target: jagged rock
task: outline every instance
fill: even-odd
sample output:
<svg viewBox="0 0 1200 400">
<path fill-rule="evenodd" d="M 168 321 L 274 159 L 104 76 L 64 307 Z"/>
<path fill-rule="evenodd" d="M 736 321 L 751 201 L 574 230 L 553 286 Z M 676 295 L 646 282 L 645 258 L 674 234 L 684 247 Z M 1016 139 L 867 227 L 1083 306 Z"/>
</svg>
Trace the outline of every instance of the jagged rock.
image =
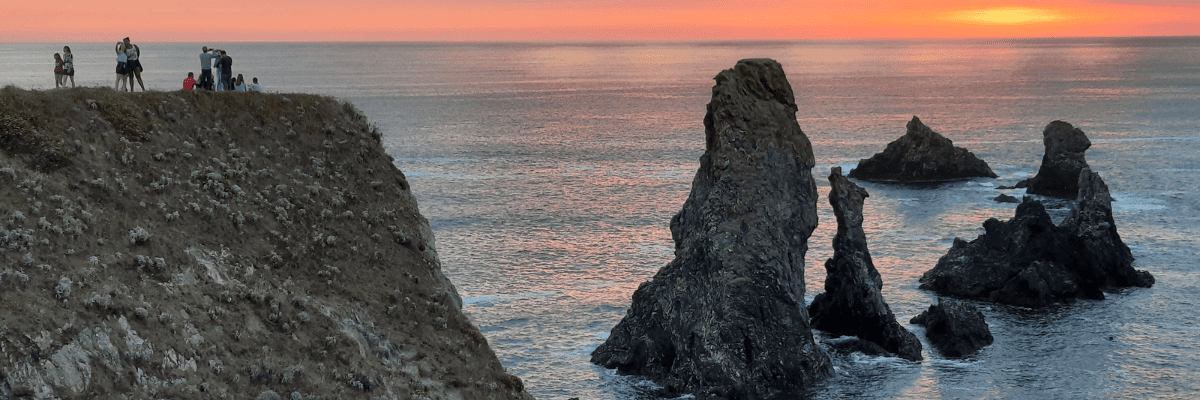
<svg viewBox="0 0 1200 400">
<path fill-rule="evenodd" d="M 1020 200 L 1012 196 L 1005 194 L 1001 194 L 996 197 L 992 200 L 999 202 L 1006 203 L 1020 203 Z"/>
<path fill-rule="evenodd" d="M 699 398 L 759 399 L 796 393 L 832 374 L 829 357 L 815 341 L 804 304 L 804 259 L 808 239 L 816 225 L 816 186 L 810 171 L 815 162 L 810 143 L 795 120 L 796 107 L 792 91 L 780 65 L 771 59 L 740 60 L 734 68 L 718 73 L 704 121 L 707 144 L 688 199 L 670 224 L 676 246 L 675 259 L 633 293 L 632 303 L 625 317 L 613 328 L 609 338 L 592 353 L 592 362 L 623 373 L 643 375 L 671 391 L 695 394 Z"/>
<path fill-rule="evenodd" d="M 944 294 L 1030 307 L 1046 306 L 1055 303 L 1071 302 L 1077 298 L 1104 299 L 1103 291 L 1129 286 L 1150 287 L 1155 279 L 1147 272 L 1132 269 L 1133 255 L 1118 235 L 1112 213 L 1108 188 L 1097 174 L 1085 167 L 1078 179 L 1079 191 L 1078 204 L 1060 226 L 1055 226 L 1041 203 L 1028 197 L 1018 206 L 1014 218 L 1003 222 L 993 218 L 984 222 L 985 233 L 969 243 L 957 238 L 947 254 L 940 258 L 936 266 L 921 277 L 921 288 Z"/>
<path fill-rule="evenodd" d="M 1078 178 L 1081 170 L 1088 167 L 1085 157 L 1085 151 L 1089 148 L 1091 143 L 1083 131 L 1074 127 L 1069 123 L 1061 121 L 1053 121 L 1044 128 L 1043 135 L 1045 151 L 1038 173 L 1033 177 L 1016 185 L 1019 188 L 1023 187 L 1027 188 L 1027 193 L 1068 199 L 1077 197 L 1078 187 Z"/>
<path fill-rule="evenodd" d="M 838 224 L 838 230 L 833 240 L 834 256 L 825 262 L 827 276 L 824 284 L 825 292 L 816 296 L 809 307 L 813 328 L 840 335 L 853 336 L 878 344 L 887 351 L 909 360 L 921 360 L 921 343 L 915 335 L 899 324 L 881 294 L 882 280 L 872 261 L 862 226 L 863 220 L 862 210 L 867 191 L 842 176 L 841 167 L 833 167 L 829 179 L 831 187 L 829 196 Z"/>
<path fill-rule="evenodd" d="M 931 305 L 928 309 L 912 319 L 911 323 L 926 326 L 926 336 L 934 347 L 946 357 L 951 358 L 959 358 L 971 356 L 994 341 L 984 317 L 975 307 L 962 302 L 952 301 L 943 301 L 940 297 L 937 305 Z"/>
<path fill-rule="evenodd" d="M 930 182 L 966 179 L 977 177 L 998 177 L 987 164 L 965 148 L 953 146 L 952 141 L 929 128 L 915 116 L 906 124 L 907 131 L 905 135 L 890 143 L 883 152 L 876 154 L 868 159 L 862 159 L 857 166 L 849 172 L 848 176 L 855 179 L 875 181 Z"/>
</svg>

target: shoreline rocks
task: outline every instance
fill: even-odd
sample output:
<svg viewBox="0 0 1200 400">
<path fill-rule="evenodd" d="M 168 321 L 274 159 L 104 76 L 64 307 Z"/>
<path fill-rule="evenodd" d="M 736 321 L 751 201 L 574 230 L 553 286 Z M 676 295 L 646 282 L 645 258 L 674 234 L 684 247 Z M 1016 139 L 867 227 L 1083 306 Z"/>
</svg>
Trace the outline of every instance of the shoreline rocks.
<svg viewBox="0 0 1200 400">
<path fill-rule="evenodd" d="M 1133 254 L 1120 238 L 1112 216 L 1111 199 L 1107 186 L 1096 173 L 1085 167 L 1078 178 L 1079 193 L 1077 206 L 1059 226 L 1055 226 L 1041 203 L 1027 196 L 1018 206 L 1014 217 L 1006 222 L 993 218 L 984 222 L 985 233 L 969 243 L 956 238 L 950 250 L 940 258 L 936 266 L 920 278 L 921 288 L 943 294 L 1028 307 L 1039 307 L 1059 303 L 1069 303 L 1078 298 L 1104 299 L 1103 291 L 1126 287 L 1151 287 L 1155 280 L 1147 271 L 1133 270 Z"/>
<path fill-rule="evenodd" d="M 939 297 L 938 303 L 911 320 L 911 323 L 921 325 L 926 328 L 926 336 L 934 347 L 944 356 L 948 358 L 961 358 L 973 355 L 983 348 L 993 343 L 994 339 L 982 313 L 972 305 L 957 301 L 944 301 Z"/>
<path fill-rule="evenodd" d="M 1027 188 L 1027 193 L 1052 197 L 1071 199 L 1076 197 L 1079 189 L 1078 180 L 1081 171 L 1089 167 L 1085 158 L 1085 152 L 1091 145 L 1090 141 L 1082 130 L 1066 122 L 1056 120 L 1047 125 L 1042 133 L 1045 150 L 1039 170 L 1035 176 L 1016 184 L 1015 188 Z"/>
<path fill-rule="evenodd" d="M 830 359 L 813 336 L 804 302 L 804 257 L 810 235 L 817 225 L 817 192 L 811 169 L 815 163 L 810 142 L 795 121 L 795 97 L 780 64 L 770 59 L 748 59 L 717 75 L 704 121 L 706 146 L 687 201 L 671 221 L 671 232 L 676 244 L 675 258 L 633 293 L 631 306 L 623 319 L 613 328 L 608 339 L 592 353 L 591 362 L 623 373 L 646 376 L 673 393 L 691 393 L 701 399 L 733 398 L 760 399 L 794 395 L 832 375 Z"/>
<path fill-rule="evenodd" d="M 864 188 L 858 186 L 842 175 L 840 167 L 833 167 L 829 178 L 831 189 L 828 197 L 837 219 L 838 229 L 833 241 L 834 256 L 825 262 L 827 276 L 824 284 L 825 292 L 817 295 L 809 306 L 813 328 L 839 335 L 852 336 L 877 344 L 886 351 L 911 361 L 921 360 L 922 345 L 917 337 L 898 323 L 895 316 L 881 295 L 883 282 L 871 259 L 862 225 L 864 218 L 862 214 L 864 201 L 868 194 Z"/>
<path fill-rule="evenodd" d="M 897 182 L 934 182 L 958 180 L 979 177 L 996 178 L 997 176 L 985 162 L 966 149 L 954 146 L 952 141 L 931 129 L 914 116 L 907 124 L 905 135 L 888 144 L 885 150 L 867 159 L 860 160 L 857 166 L 849 172 L 848 177 L 868 181 Z"/>
</svg>

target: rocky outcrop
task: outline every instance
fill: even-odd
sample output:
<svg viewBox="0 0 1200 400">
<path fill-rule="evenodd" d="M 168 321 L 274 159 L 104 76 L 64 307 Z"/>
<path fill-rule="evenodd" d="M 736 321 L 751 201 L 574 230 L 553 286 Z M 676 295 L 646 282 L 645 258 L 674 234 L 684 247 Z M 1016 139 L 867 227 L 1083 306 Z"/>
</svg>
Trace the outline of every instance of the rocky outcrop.
<svg viewBox="0 0 1200 400">
<path fill-rule="evenodd" d="M 909 360 L 922 360 L 922 347 L 918 338 L 899 324 L 891 310 L 882 297 L 882 278 L 873 265 L 863 229 L 863 205 L 868 192 L 841 175 L 841 167 L 834 167 L 829 177 L 831 188 L 828 198 L 837 219 L 838 229 L 833 241 L 834 256 L 824 263 L 827 274 L 824 284 L 825 292 L 817 295 L 809 307 L 813 328 L 838 335 L 853 336 L 878 344 L 887 351 Z"/>
<path fill-rule="evenodd" d="M 810 142 L 795 121 L 797 106 L 781 66 L 771 59 L 740 60 L 734 68 L 718 73 L 704 120 L 706 144 L 688 199 L 670 224 L 676 246 L 675 258 L 635 291 L 627 315 L 613 328 L 609 338 L 592 353 L 592 362 L 628 374 L 644 375 L 672 392 L 691 393 L 702 399 L 759 399 L 796 393 L 832 374 L 829 357 L 814 340 L 804 302 L 804 260 L 808 239 L 816 226 L 816 186 L 811 174 L 814 160 Z"/>
<path fill-rule="evenodd" d="M 985 233 L 969 243 L 956 238 L 949 252 L 940 258 L 936 266 L 921 277 L 921 288 L 944 294 L 1030 307 L 1070 302 L 1077 298 L 1104 299 L 1103 290 L 1134 286 L 1151 287 L 1155 279 L 1146 271 L 1133 270 L 1133 254 L 1119 237 L 1112 214 L 1110 191 L 1099 176 L 1086 167 L 1078 178 L 1079 194 L 1077 206 L 1060 226 L 1055 226 L 1041 203 L 1028 197 L 1018 206 L 1014 217 L 1008 221 L 990 219 L 983 223 Z"/>
<path fill-rule="evenodd" d="M 967 179 L 977 177 L 998 177 L 986 163 L 964 148 L 954 146 L 951 140 L 930 129 L 915 116 L 907 124 L 906 134 L 887 145 L 886 149 L 868 159 L 863 159 L 847 174 L 851 178 L 870 181 L 929 182 Z"/>
<path fill-rule="evenodd" d="M 943 301 L 940 297 L 937 305 L 931 305 L 928 309 L 912 319 L 911 323 L 921 325 L 926 328 L 926 336 L 934 347 L 944 356 L 948 358 L 961 358 L 973 355 L 983 348 L 993 343 L 994 339 L 982 314 L 975 307 L 965 303 L 956 301 Z"/>
<path fill-rule="evenodd" d="M 1004 203 L 1009 203 L 1018 204 L 1022 201 L 1014 197 L 1006 194 L 1000 194 L 993 199 L 994 201 Z"/>
<path fill-rule="evenodd" d="M 1085 152 L 1090 146 L 1090 141 L 1083 131 L 1066 122 L 1060 121 L 1053 121 L 1044 128 L 1043 135 L 1043 140 L 1045 151 L 1039 171 L 1034 177 L 1018 183 L 1015 187 L 1026 187 L 1027 193 L 1054 197 L 1071 199 L 1076 197 L 1079 189 L 1078 180 L 1081 171 L 1088 167 L 1085 157 Z"/>
<path fill-rule="evenodd" d="M 0 89 L 0 324 L 0 398 L 70 399 L 149 398 L 407 398 L 528 399 L 520 379 L 505 372 L 483 336 L 463 315 L 455 288 L 442 273 L 429 223 L 421 216 L 407 180 L 384 151 L 380 135 L 350 103 L 313 95 L 199 91 L 128 93 L 86 88 L 40 92 Z"/>
</svg>

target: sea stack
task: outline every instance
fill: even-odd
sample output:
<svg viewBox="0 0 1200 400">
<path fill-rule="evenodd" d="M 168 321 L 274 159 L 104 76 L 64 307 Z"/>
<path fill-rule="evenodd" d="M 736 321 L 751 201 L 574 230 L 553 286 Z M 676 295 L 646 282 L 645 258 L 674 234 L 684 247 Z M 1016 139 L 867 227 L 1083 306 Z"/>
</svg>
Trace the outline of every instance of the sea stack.
<svg viewBox="0 0 1200 400">
<path fill-rule="evenodd" d="M 795 120 L 797 109 L 792 90 L 779 63 L 768 59 L 748 59 L 717 75 L 704 121 L 706 146 L 688 199 L 670 224 L 676 245 L 675 258 L 632 294 L 632 303 L 625 317 L 612 329 L 610 337 L 592 353 L 592 362 L 623 373 L 646 376 L 670 391 L 693 394 L 702 399 L 758 399 L 793 395 L 833 374 L 828 356 L 814 341 L 804 300 L 804 260 L 808 239 L 816 226 L 816 186 L 810 170 L 815 163 L 810 143 Z"/>
<path fill-rule="evenodd" d="M 948 358 L 962 358 L 972 356 L 984 347 L 993 343 L 994 339 L 982 313 L 977 308 L 964 302 L 950 300 L 946 302 L 939 298 L 938 303 L 911 320 L 911 323 L 921 325 L 926 328 L 926 336 L 934 347 L 944 356 Z"/>
<path fill-rule="evenodd" d="M 813 328 L 839 335 L 854 336 L 877 344 L 885 350 L 902 358 L 914 361 L 922 359 L 922 345 L 917 337 L 898 323 L 893 313 L 882 297 L 882 277 L 873 265 L 863 229 L 863 205 L 868 192 L 842 175 L 840 167 L 834 167 L 829 177 L 831 186 L 829 201 L 834 211 L 839 226 L 833 240 L 834 256 L 824 263 L 827 274 L 824 286 L 825 292 L 817 295 L 809 307 Z"/>
<path fill-rule="evenodd" d="M 1045 151 L 1040 168 L 1035 176 L 1025 181 L 1018 183 L 1016 187 L 1026 187 L 1027 193 L 1067 199 L 1076 198 L 1079 189 L 1078 180 L 1081 171 L 1088 167 L 1085 157 L 1085 152 L 1090 146 L 1090 141 L 1082 130 L 1062 121 L 1053 121 L 1044 128 L 1043 135 L 1043 140 Z"/>
<path fill-rule="evenodd" d="M 442 273 L 431 228 L 419 211 L 408 182 L 381 144 L 381 135 L 353 105 L 332 98 L 310 95 L 196 91 L 122 93 L 106 88 L 78 88 L 61 91 L 24 91 L 10 87 L 0 90 L 0 327 L 0 398 L 65 399 L 255 399 L 438 398 L 449 399 L 532 399 L 518 378 L 506 373 L 485 339 L 462 312 L 456 289 Z"/>
<path fill-rule="evenodd" d="M 857 166 L 849 172 L 848 177 L 868 181 L 901 182 L 932 182 L 958 180 L 979 177 L 993 178 L 998 177 L 987 164 L 965 148 L 954 146 L 952 141 L 931 129 L 914 116 L 906 125 L 906 134 L 887 145 L 884 151 L 876 154 L 870 158 L 861 160 Z"/>
<path fill-rule="evenodd" d="M 1009 222 L 993 218 L 984 222 L 985 233 L 969 243 L 956 238 L 949 252 L 940 258 L 936 266 L 921 277 L 921 288 L 943 294 L 1029 307 L 1073 302 L 1077 298 L 1104 299 L 1103 291 L 1130 286 L 1151 287 L 1155 280 L 1149 272 L 1132 269 L 1133 255 L 1120 238 L 1112 214 L 1111 199 L 1107 186 L 1097 174 L 1085 167 L 1078 178 L 1079 193 L 1077 206 L 1060 226 L 1055 226 L 1041 203 L 1027 196 L 1018 206 L 1015 215 Z"/>
</svg>

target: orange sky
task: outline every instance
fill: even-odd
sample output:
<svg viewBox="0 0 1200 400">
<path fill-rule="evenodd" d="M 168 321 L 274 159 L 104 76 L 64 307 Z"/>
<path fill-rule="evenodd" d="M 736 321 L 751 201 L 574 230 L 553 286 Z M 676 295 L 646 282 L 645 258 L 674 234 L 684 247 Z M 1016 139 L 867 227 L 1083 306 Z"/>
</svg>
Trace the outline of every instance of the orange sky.
<svg viewBox="0 0 1200 400">
<path fill-rule="evenodd" d="M 232 2 L 159 0 L 129 0 L 118 2 L 67 0 L 24 0 L 0 6 L 0 42 L 114 41 L 128 35 L 139 41 L 443 41 L 709 40 L 768 39 L 1120 36 L 1200 35 L 1200 0 L 1079 0 L 1057 1 L 926 0 L 908 1 L 884 0 L 739 0 L 452 0 L 430 1 L 384 0 L 316 0 Z M 217 12 L 216 5 L 222 5 L 229 11 Z"/>
</svg>

